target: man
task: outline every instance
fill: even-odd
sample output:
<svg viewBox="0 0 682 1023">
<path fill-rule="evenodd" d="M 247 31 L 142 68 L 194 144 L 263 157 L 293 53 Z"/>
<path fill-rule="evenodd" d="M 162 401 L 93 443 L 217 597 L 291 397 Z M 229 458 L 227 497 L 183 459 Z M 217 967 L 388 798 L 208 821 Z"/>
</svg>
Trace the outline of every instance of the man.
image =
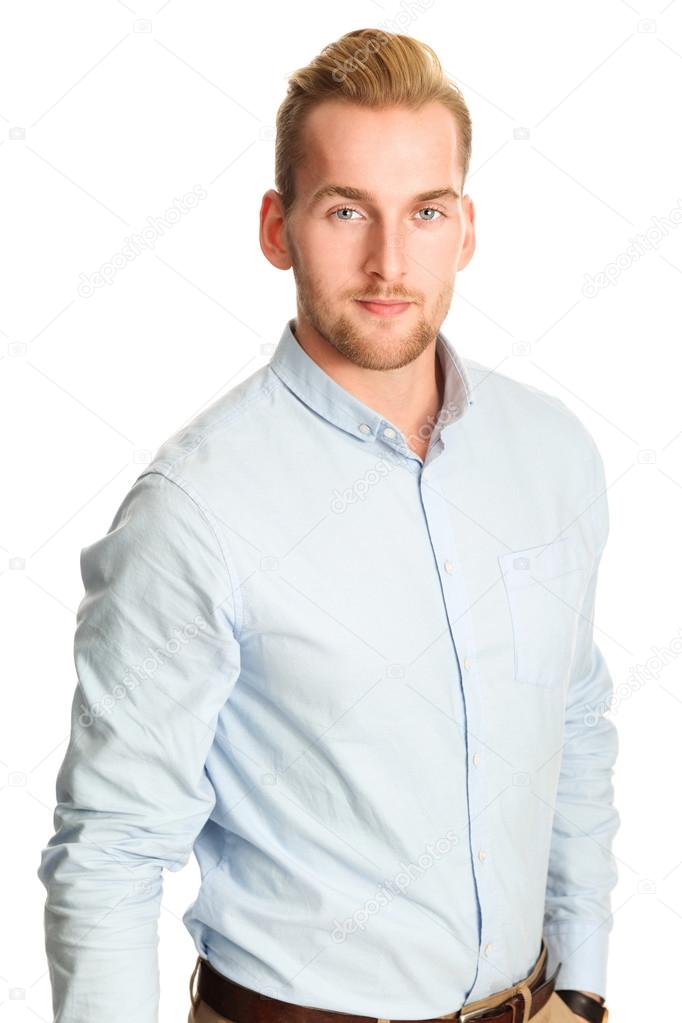
<svg viewBox="0 0 682 1023">
<path fill-rule="evenodd" d="M 153 1023 L 158 1011 L 157 925 L 163 867 L 177 871 L 195 850 L 203 874 L 200 892 L 183 917 L 199 952 L 190 983 L 192 1023 L 271 1021 L 317 1023 L 440 1018 L 535 1022 L 607 1018 L 604 1003 L 611 892 L 617 877 L 610 846 L 619 821 L 610 784 L 618 737 L 603 712 L 612 684 L 592 631 L 598 569 L 609 526 L 602 462 L 590 434 L 560 400 L 460 356 L 441 330 L 456 279 L 475 253 L 474 205 L 464 191 L 472 128 L 462 96 L 445 78 L 432 50 L 409 37 L 365 29 L 347 35 L 294 75 L 278 116 L 277 185 L 262 198 L 259 242 L 270 263 L 295 275 L 298 314 L 286 323 L 272 360 L 166 441 L 124 499 L 106 536 L 82 550 L 83 596 L 74 643 L 79 685 L 74 698 L 71 741 L 59 775 L 55 834 L 43 852 L 39 874 L 47 889 L 46 932 L 56 1016 L 61 1023 Z"/>
</svg>

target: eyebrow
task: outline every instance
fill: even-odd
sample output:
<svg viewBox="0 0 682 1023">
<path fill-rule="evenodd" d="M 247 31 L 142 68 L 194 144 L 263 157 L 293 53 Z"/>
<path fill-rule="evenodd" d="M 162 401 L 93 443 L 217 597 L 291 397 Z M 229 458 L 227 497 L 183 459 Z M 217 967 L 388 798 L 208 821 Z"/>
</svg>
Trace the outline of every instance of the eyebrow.
<svg viewBox="0 0 682 1023">
<path fill-rule="evenodd" d="M 324 198 L 338 196 L 355 201 L 372 203 L 376 202 L 376 196 L 368 191 L 351 186 L 332 184 L 321 186 L 314 194 L 310 202 L 310 207 L 314 206 Z M 422 202 L 445 197 L 457 199 L 459 195 L 452 187 L 444 187 L 420 193 L 411 199 L 410 203 Z"/>
</svg>

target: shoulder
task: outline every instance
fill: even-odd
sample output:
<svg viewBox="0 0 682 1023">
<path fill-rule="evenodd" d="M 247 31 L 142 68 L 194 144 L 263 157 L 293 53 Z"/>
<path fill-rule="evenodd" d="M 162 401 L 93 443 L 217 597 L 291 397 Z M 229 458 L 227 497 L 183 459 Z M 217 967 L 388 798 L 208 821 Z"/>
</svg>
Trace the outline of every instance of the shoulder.
<svg viewBox="0 0 682 1023">
<path fill-rule="evenodd" d="M 549 431 L 549 438 L 589 466 L 602 461 L 595 439 L 582 420 L 564 401 L 554 394 L 469 358 L 463 360 L 471 383 L 473 400 L 488 421 L 496 424 L 515 428 L 524 435 L 540 437 L 541 431 Z"/>
<path fill-rule="evenodd" d="M 224 483 L 227 471 L 231 472 L 254 451 L 276 425 L 275 420 L 280 407 L 282 386 L 278 378 L 266 364 L 220 396 L 165 439 L 158 447 L 149 463 L 137 479 L 154 473 L 174 482 L 204 510 L 211 501 L 205 498 L 219 478 Z"/>
</svg>

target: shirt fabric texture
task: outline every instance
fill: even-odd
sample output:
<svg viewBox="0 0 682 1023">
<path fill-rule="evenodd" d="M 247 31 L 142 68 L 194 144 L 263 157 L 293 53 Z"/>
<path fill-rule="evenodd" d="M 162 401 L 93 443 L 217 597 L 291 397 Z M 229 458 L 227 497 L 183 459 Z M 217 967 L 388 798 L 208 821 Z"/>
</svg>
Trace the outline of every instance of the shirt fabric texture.
<svg viewBox="0 0 682 1023">
<path fill-rule="evenodd" d="M 589 432 L 561 400 L 459 355 L 441 330 L 436 345 L 444 376 L 443 406 L 422 461 L 397 426 L 336 383 L 299 345 L 289 319 L 271 360 L 165 441 L 123 499 L 106 534 L 80 551 L 84 594 L 78 610 L 73 652 L 78 679 L 71 710 L 71 738 L 57 778 L 54 834 L 42 851 L 38 875 L 47 890 L 44 925 L 56 1023 L 157 1023 L 159 1000 L 157 944 L 163 868 L 178 871 L 195 851 L 203 883 L 183 918 L 200 955 L 236 982 L 284 1001 L 387 1019 L 439 1016 L 511 985 L 529 973 L 546 938 L 549 973 L 562 961 L 556 986 L 605 993 L 611 892 L 618 878 L 611 843 L 619 824 L 611 777 L 618 749 L 616 726 L 605 716 L 613 684 L 593 631 L 597 573 L 609 526 L 603 462 Z"/>
</svg>

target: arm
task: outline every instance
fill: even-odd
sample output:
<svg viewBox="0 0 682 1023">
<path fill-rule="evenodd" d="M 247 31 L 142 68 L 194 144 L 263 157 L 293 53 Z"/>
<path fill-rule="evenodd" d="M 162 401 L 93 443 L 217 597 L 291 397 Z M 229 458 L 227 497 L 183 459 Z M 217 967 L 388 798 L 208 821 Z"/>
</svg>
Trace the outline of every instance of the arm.
<svg viewBox="0 0 682 1023">
<path fill-rule="evenodd" d="M 617 881 L 617 869 L 610 845 L 621 821 L 613 803 L 612 769 L 618 753 L 618 736 L 615 726 L 605 715 L 613 687 L 607 665 L 592 634 L 598 571 L 609 528 L 608 509 L 602 459 L 590 437 L 592 480 L 589 511 L 594 545 L 593 566 L 580 615 L 570 683 L 567 696 L 564 741 L 551 844 L 543 931 L 548 947 L 548 972 L 561 960 L 562 966 L 556 981 L 556 989 L 582 990 L 588 994 L 605 997 L 608 939 L 611 927 L 610 894 Z"/>
<path fill-rule="evenodd" d="M 227 566 L 210 520 L 180 485 L 155 472 L 139 477 L 120 506 L 106 536 L 81 551 L 81 571 L 86 592 L 78 609 L 74 651 L 78 682 L 72 704 L 70 741 L 57 778 L 54 834 L 42 852 L 38 875 L 47 890 L 44 923 L 55 1023 L 156 1023 L 158 1015 L 157 925 L 162 891 L 161 869 L 179 870 L 188 860 L 196 837 L 213 809 L 216 796 L 204 767 L 214 736 L 217 718 L 239 674 L 239 648 L 235 633 L 235 601 Z"/>
</svg>

